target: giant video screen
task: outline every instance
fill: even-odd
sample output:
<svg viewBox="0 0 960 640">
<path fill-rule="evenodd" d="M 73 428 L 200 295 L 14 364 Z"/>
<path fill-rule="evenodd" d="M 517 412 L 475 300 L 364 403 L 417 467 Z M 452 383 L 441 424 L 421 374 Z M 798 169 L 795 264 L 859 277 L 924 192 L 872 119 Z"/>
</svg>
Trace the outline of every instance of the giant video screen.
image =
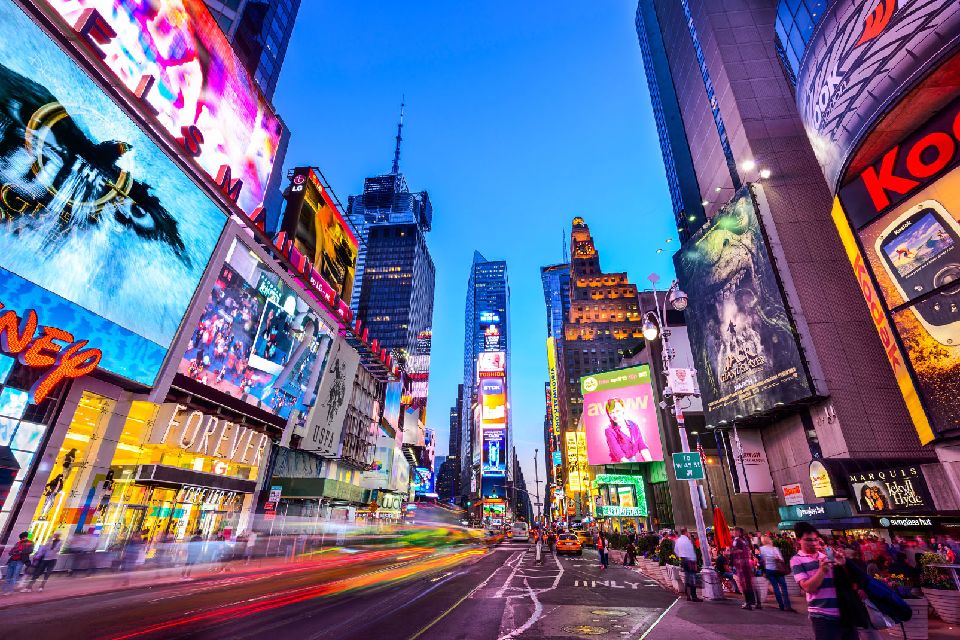
<svg viewBox="0 0 960 640">
<path fill-rule="evenodd" d="M 630 462 L 646 462 L 664 460 L 649 367 L 645 365 L 585 376 L 580 380 L 583 399 L 583 424 L 585 432 L 588 463 L 592 465 L 600 465 Z"/>
<path fill-rule="evenodd" d="M 0 0 L 0 211 L 0 287 L 4 294 L 3 303 L 11 308 L 35 309 L 46 322 L 84 337 L 103 351 L 100 368 L 145 385 L 152 385 L 224 227 L 226 217 L 176 165 L 10 0 Z"/>
<path fill-rule="evenodd" d="M 240 241 L 235 240 L 222 267 L 197 325 L 193 327 L 188 347 L 179 364 L 178 372 L 211 387 L 286 419 L 295 408 L 302 413 L 317 392 L 318 376 L 313 374 L 316 361 L 325 357 L 333 337 L 331 331 L 300 296 Z"/>
<path fill-rule="evenodd" d="M 507 467 L 506 432 L 505 428 L 482 428 L 482 473 L 483 477 L 494 476 L 505 476 Z"/>
<path fill-rule="evenodd" d="M 798 339 L 776 276 L 752 194 L 746 187 L 726 206 L 722 208 L 702 234 L 674 256 L 680 287 L 690 296 L 686 316 L 696 320 L 687 326 L 707 422 L 714 423 L 769 410 L 779 403 L 788 404 L 810 397 L 812 393 L 808 375 L 798 347 Z"/>
<path fill-rule="evenodd" d="M 282 227 L 294 241 L 298 251 L 309 259 L 327 283 L 333 287 L 344 302 L 349 305 L 352 293 L 359 245 L 356 236 L 324 188 L 314 171 L 306 166 L 294 169 L 286 200 L 286 209 L 283 216 Z"/>
<path fill-rule="evenodd" d="M 100 38 L 96 45 L 103 54 L 103 62 L 122 84 L 135 94 L 146 78 L 153 80 L 144 97 L 157 120 L 173 139 L 185 139 L 184 127 L 189 129 L 189 146 L 196 151 L 195 159 L 207 174 L 218 183 L 221 166 L 229 167 L 231 179 L 241 186 L 235 202 L 249 215 L 263 202 L 280 143 L 282 125 L 202 0 L 45 0 L 47 4 L 71 25 L 81 23 L 86 11 L 96 10 L 116 36 L 109 39 Z"/>
</svg>

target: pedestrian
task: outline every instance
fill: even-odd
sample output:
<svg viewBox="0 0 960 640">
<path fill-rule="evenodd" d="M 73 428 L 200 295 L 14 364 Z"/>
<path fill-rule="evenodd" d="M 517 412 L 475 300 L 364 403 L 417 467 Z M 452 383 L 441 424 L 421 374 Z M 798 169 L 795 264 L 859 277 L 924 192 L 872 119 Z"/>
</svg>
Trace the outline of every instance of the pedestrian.
<svg viewBox="0 0 960 640">
<path fill-rule="evenodd" d="M 28 532 L 21 532 L 19 536 L 18 542 L 11 548 L 9 552 L 4 583 L 0 594 L 4 595 L 8 595 L 14 591 L 25 567 L 29 565 L 30 557 L 34 549 L 34 544 L 29 538 Z"/>
<path fill-rule="evenodd" d="M 187 551 L 185 564 L 181 574 L 182 579 L 190 579 L 193 567 L 199 562 L 203 551 L 203 539 L 198 533 L 191 537 L 187 545 Z"/>
<path fill-rule="evenodd" d="M 723 549 L 718 549 L 716 554 L 715 567 L 716 570 L 721 579 L 727 581 L 732 587 L 732 591 L 737 594 L 741 593 L 736 581 L 733 573 L 730 569 L 729 561 L 726 554 Z"/>
<path fill-rule="evenodd" d="M 835 567 L 844 565 L 846 560 L 842 554 L 828 553 L 821 551 L 822 541 L 820 535 L 809 522 L 800 521 L 795 524 L 794 531 L 799 542 L 800 549 L 792 559 L 790 564 L 793 576 L 806 595 L 808 611 L 816 640 L 858 640 L 858 632 L 855 626 L 844 621 L 841 617 L 837 591 L 834 580 Z"/>
<path fill-rule="evenodd" d="M 538 529 L 535 535 L 535 561 L 538 566 L 543 564 L 542 550 L 543 544 L 543 536 Z"/>
<path fill-rule="evenodd" d="M 674 552 L 680 560 L 684 576 L 685 591 L 687 596 L 687 601 L 698 602 L 703 602 L 697 595 L 696 589 L 697 585 L 698 562 L 695 548 L 686 528 L 680 528 L 680 534 L 674 542 Z"/>
<path fill-rule="evenodd" d="M 608 549 L 608 542 L 605 535 L 602 531 L 599 531 L 597 537 L 597 546 L 601 569 L 607 569 L 609 560 Z"/>
<path fill-rule="evenodd" d="M 755 607 L 760 610 L 761 605 L 757 598 L 754 590 L 753 579 L 752 549 L 750 540 L 742 527 L 736 527 L 735 535 L 731 549 L 730 558 L 741 591 L 744 595 L 745 602 L 742 608 L 751 611 Z"/>
<path fill-rule="evenodd" d="M 780 610 L 794 612 L 789 596 L 785 577 L 789 571 L 780 549 L 774 546 L 772 539 L 768 536 L 761 536 L 762 545 L 759 551 L 760 558 L 765 576 L 771 585 Z"/>
<path fill-rule="evenodd" d="M 628 539 L 625 550 L 624 558 L 623 562 L 624 566 L 635 566 L 636 562 L 636 553 L 635 536 L 631 535 Z"/>
<path fill-rule="evenodd" d="M 62 543 L 60 533 L 56 532 L 49 541 L 37 548 L 32 561 L 33 569 L 32 578 L 28 586 L 25 590 L 32 592 L 34 585 L 39 577 L 43 574 L 43 579 L 38 589 L 39 592 L 43 592 L 48 579 L 57 564 L 57 557 L 62 547 Z"/>
</svg>

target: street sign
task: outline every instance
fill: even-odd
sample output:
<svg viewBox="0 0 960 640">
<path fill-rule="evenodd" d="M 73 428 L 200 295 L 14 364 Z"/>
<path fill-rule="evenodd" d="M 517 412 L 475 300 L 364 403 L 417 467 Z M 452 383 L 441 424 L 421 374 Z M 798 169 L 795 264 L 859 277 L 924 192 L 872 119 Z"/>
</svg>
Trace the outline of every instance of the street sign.
<svg viewBox="0 0 960 640">
<path fill-rule="evenodd" d="M 704 478 L 704 471 L 701 457 L 698 452 L 683 452 L 672 454 L 676 480 L 699 480 Z"/>
<path fill-rule="evenodd" d="M 282 492 L 282 486 L 271 486 L 268 500 L 271 502 L 279 502 Z"/>
</svg>

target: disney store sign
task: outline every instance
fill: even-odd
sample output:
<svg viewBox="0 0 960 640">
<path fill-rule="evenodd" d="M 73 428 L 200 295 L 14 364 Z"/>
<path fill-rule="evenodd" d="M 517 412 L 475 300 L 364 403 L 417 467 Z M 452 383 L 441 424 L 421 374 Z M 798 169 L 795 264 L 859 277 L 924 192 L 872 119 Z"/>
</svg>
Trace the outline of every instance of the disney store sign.
<svg viewBox="0 0 960 640">
<path fill-rule="evenodd" d="M 851 497 L 860 513 L 898 513 L 934 510 L 934 506 L 920 465 L 878 467 L 872 470 L 849 471 L 847 475 L 848 483 L 851 489 Z"/>
</svg>

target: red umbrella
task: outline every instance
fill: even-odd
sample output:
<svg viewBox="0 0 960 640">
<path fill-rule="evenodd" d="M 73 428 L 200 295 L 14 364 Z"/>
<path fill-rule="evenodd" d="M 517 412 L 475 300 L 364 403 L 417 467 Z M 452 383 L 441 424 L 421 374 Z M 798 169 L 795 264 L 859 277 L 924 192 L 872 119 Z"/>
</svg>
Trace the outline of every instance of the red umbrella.
<svg viewBox="0 0 960 640">
<path fill-rule="evenodd" d="M 715 542 L 718 549 L 722 549 L 732 546 L 732 537 L 730 531 L 723 514 L 719 507 L 714 507 L 714 528 Z"/>
</svg>

